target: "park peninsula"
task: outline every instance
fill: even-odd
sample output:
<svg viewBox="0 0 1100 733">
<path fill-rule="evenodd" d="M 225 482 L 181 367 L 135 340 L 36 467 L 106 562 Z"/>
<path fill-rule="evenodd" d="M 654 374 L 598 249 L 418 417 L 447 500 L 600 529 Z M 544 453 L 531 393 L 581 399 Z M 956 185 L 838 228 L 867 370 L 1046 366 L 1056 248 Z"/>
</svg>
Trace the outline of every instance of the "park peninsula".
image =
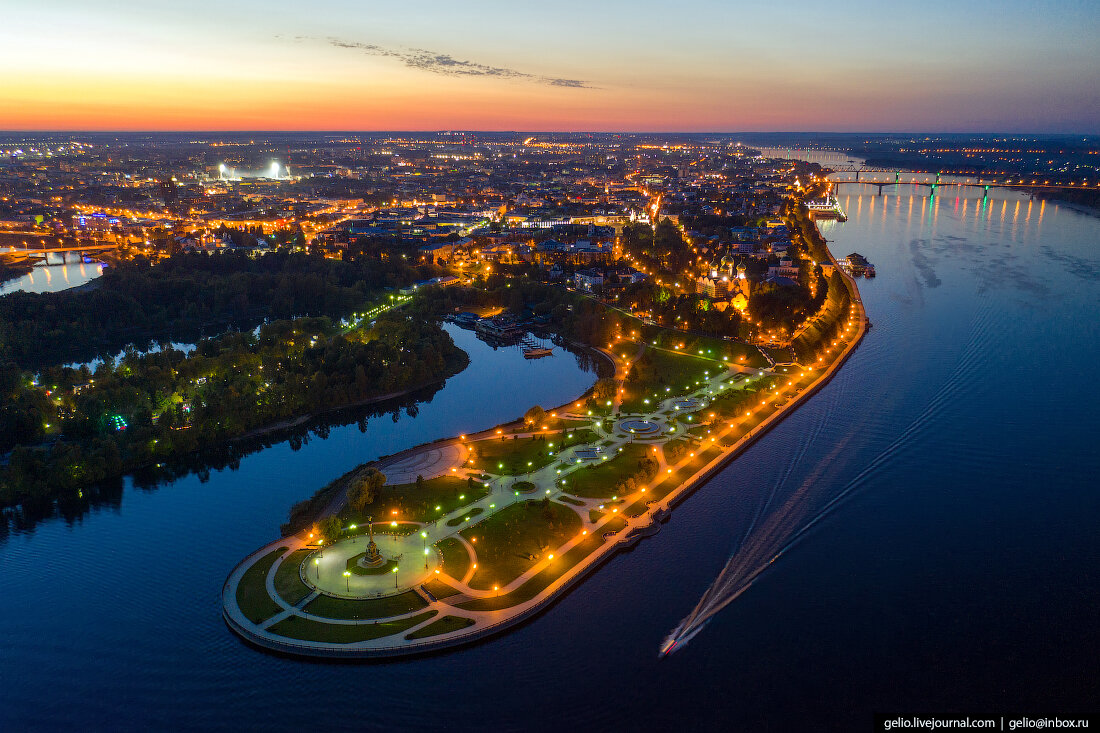
<svg viewBox="0 0 1100 733">
<path fill-rule="evenodd" d="M 253 646 L 297 656 L 328 658 L 383 658 L 431 652 L 471 643 L 501 632 L 539 612 L 618 552 L 659 531 L 677 504 L 831 379 L 870 327 L 853 278 L 829 252 L 801 199 L 790 198 L 783 211 L 795 248 L 791 255 L 813 264 L 817 305 L 783 340 L 757 341 L 708 337 L 662 327 L 586 297 L 573 296 L 567 310 L 597 316 L 604 330 L 583 337 L 575 326 L 566 336 L 605 357 L 615 370 L 577 400 L 555 407 L 534 406 L 519 420 L 428 444 L 360 466 L 296 507 L 282 537 L 256 550 L 229 573 L 222 589 L 223 616 L 229 628 Z M 418 294 L 412 307 L 455 310 L 455 294 Z M 520 305 L 532 292 L 523 292 L 506 285 Z"/>
</svg>

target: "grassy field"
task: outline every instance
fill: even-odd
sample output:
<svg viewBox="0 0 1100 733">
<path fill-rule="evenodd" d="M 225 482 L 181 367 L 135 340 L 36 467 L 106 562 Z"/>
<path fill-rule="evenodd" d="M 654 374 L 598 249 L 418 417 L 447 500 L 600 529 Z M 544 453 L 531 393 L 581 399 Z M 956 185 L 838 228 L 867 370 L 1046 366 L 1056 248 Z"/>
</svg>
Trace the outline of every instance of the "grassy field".
<svg viewBox="0 0 1100 733">
<path fill-rule="evenodd" d="M 386 561 L 377 567 L 363 567 L 358 564 L 358 560 L 364 556 L 365 552 L 352 557 L 347 560 L 346 569 L 354 575 L 367 576 L 384 575 L 393 572 L 393 568 L 397 567 L 398 563 L 392 560 Z"/>
<path fill-rule="evenodd" d="M 425 607 L 426 603 L 419 595 L 411 591 L 407 591 L 398 595 L 374 599 L 344 599 L 325 595 L 321 595 L 306 605 L 303 610 L 311 614 L 328 618 L 357 620 L 362 619 L 378 619 L 411 612 Z"/>
<path fill-rule="evenodd" d="M 311 641 L 337 643 L 351 643 L 375 639 L 399 633 L 419 624 L 435 615 L 437 611 L 430 611 L 402 620 L 361 624 L 330 624 L 296 616 L 289 617 L 271 627 L 270 631 L 289 638 Z"/>
<path fill-rule="evenodd" d="M 724 366 L 709 360 L 685 354 L 647 347 L 643 356 L 635 365 L 626 380 L 621 412 L 642 413 L 652 412 L 660 401 L 668 397 L 693 391 L 706 376 L 707 371 L 712 376 L 724 370 Z"/>
<path fill-rule="evenodd" d="M 589 534 L 585 539 L 560 557 L 555 559 L 551 564 L 521 586 L 510 593 L 502 595 L 477 599 L 460 604 L 460 608 L 479 611 L 494 610 L 510 607 L 527 601 L 539 594 L 571 568 L 604 544 L 602 533 Z"/>
<path fill-rule="evenodd" d="M 243 575 L 236 591 L 236 601 L 243 614 L 251 621 L 257 624 L 275 615 L 283 610 L 269 595 L 266 589 L 265 580 L 268 572 L 276 559 L 286 551 L 287 547 L 281 547 L 264 556 L 250 567 Z"/>
<path fill-rule="evenodd" d="M 527 501 L 506 508 L 471 528 L 462 531 L 462 535 L 476 547 L 478 566 L 468 585 L 474 588 L 488 590 L 497 585 L 507 585 L 525 572 L 546 553 L 551 552 L 580 531 L 582 527 L 581 519 L 570 508 L 554 502 Z"/>
<path fill-rule="evenodd" d="M 442 540 L 436 545 L 441 552 L 443 559 L 442 571 L 460 581 L 470 566 L 470 556 L 464 544 L 453 536 Z"/>
<path fill-rule="evenodd" d="M 441 580 L 437 580 L 433 578 L 423 584 L 428 591 L 437 599 L 443 599 L 457 594 L 460 592 Z"/>
<path fill-rule="evenodd" d="M 442 634 L 448 633 L 462 629 L 474 624 L 474 620 L 469 618 L 449 615 L 438 619 L 416 631 L 411 634 L 405 635 L 407 640 L 419 639 Z"/>
<path fill-rule="evenodd" d="M 578 470 L 568 476 L 566 490 L 573 495 L 590 498 L 607 498 L 617 494 L 616 486 L 639 471 L 638 462 L 641 457 L 652 452 L 652 447 L 640 444 L 628 444 L 621 447 L 622 451 L 614 458 Z"/>
<path fill-rule="evenodd" d="M 393 517 L 412 522 L 429 522 L 449 512 L 477 501 L 488 494 L 488 488 L 482 483 L 475 481 L 472 489 L 466 479 L 449 476 L 444 476 L 425 480 L 419 489 L 415 483 L 383 486 L 380 498 L 362 512 L 356 512 L 349 507 L 340 514 L 345 523 L 365 524 L 367 516 L 374 516 L 376 520 L 387 520 Z"/>
<path fill-rule="evenodd" d="M 665 330 L 649 340 L 651 345 L 655 340 L 660 347 L 690 354 L 715 361 L 753 367 L 767 367 L 767 362 L 755 347 L 738 342 Z"/>
<path fill-rule="evenodd" d="M 309 554 L 309 550 L 302 549 L 294 552 L 280 564 L 276 571 L 274 579 L 274 586 L 279 596 L 290 605 L 295 605 L 312 592 L 311 588 L 303 583 L 300 576 L 300 567 L 305 558 Z"/>
<path fill-rule="evenodd" d="M 553 458 L 550 454 L 560 448 L 560 440 L 556 441 L 550 438 L 559 436 L 508 437 L 504 435 L 503 439 L 494 438 L 470 443 L 470 465 L 498 474 L 513 475 L 521 475 L 538 469 L 552 462 Z"/>
</svg>

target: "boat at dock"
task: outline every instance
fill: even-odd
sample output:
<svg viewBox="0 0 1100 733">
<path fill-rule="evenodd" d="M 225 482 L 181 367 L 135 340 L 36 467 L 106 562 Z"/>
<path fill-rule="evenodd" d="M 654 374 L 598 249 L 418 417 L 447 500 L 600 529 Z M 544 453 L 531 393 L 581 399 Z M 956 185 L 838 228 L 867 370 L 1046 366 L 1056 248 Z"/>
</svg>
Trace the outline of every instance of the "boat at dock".
<svg viewBox="0 0 1100 733">
<path fill-rule="evenodd" d="M 517 343 L 523 336 L 525 331 L 509 318 L 499 316 L 491 318 L 484 318 L 476 322 L 475 331 L 484 338 L 501 343 Z"/>
<path fill-rule="evenodd" d="M 524 358 L 529 359 L 534 359 L 553 355 L 552 348 L 548 348 L 535 346 L 536 347 L 524 347 L 523 352 Z"/>
</svg>

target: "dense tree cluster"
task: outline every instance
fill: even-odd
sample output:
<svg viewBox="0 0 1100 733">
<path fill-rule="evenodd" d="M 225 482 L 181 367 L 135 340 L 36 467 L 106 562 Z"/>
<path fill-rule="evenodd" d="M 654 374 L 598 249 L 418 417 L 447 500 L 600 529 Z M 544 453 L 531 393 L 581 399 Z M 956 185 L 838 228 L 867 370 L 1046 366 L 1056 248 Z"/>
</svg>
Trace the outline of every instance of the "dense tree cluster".
<svg viewBox="0 0 1100 733">
<path fill-rule="evenodd" d="M 0 470 L 0 503 L 70 489 L 150 463 L 223 442 L 260 428 L 337 407 L 368 401 L 438 381 L 466 366 L 467 357 L 436 323 L 390 311 L 368 329 L 345 332 L 325 317 L 266 323 L 257 333 L 231 333 L 202 341 L 191 355 L 172 349 L 146 354 L 130 352 L 117 363 L 110 359 L 92 374 L 85 368 L 53 368 L 42 372 L 38 386 L 14 368 L 2 371 L 3 400 L 0 416 L 0 452 L 14 448 L 8 465 Z"/>
<path fill-rule="evenodd" d="M 196 340 L 204 333 L 220 332 L 229 327 L 250 328 L 269 318 L 282 319 L 304 316 L 343 316 L 353 311 L 382 288 L 403 285 L 432 273 L 427 269 L 410 267 L 405 258 L 331 260 L 316 256 L 282 251 L 254 259 L 236 251 L 210 256 L 203 254 L 179 254 L 151 267 L 141 258 L 109 267 L 91 288 L 49 293 L 15 292 L 0 298 L 0 363 L 13 362 L 28 370 L 65 362 L 84 362 L 106 354 L 115 354 L 130 344 L 144 345 L 155 340 Z"/>
<path fill-rule="evenodd" d="M 715 307 L 711 299 L 701 295 L 678 293 L 667 285 L 659 285 L 649 280 L 629 285 L 624 290 L 619 302 L 637 312 L 648 313 L 654 322 L 667 327 L 724 337 L 738 337 L 741 326 L 741 314 L 734 308 L 728 307 L 722 310 Z"/>
<path fill-rule="evenodd" d="M 684 241 L 680 229 L 668 219 L 660 219 L 655 228 L 643 223 L 626 225 L 623 229 L 622 239 L 624 252 L 651 273 L 660 273 L 667 277 L 674 277 L 683 272 L 692 261 L 691 250 Z"/>
</svg>

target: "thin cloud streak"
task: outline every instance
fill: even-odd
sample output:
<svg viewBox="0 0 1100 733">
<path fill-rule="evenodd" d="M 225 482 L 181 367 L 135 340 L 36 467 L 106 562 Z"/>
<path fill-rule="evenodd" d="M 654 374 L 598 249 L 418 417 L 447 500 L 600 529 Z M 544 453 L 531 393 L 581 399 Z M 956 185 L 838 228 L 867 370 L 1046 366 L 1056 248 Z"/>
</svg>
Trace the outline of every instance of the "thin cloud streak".
<svg viewBox="0 0 1100 733">
<path fill-rule="evenodd" d="M 336 48 L 355 50 L 373 56 L 397 59 L 409 68 L 447 76 L 490 77 L 494 78 L 524 80 L 557 87 L 584 89 L 594 89 L 587 81 L 574 79 L 551 77 L 533 74 L 506 67 L 497 67 L 466 60 L 457 59 L 450 55 L 417 48 L 401 49 L 393 49 L 371 44 L 331 37 L 321 39 L 299 36 L 294 40 L 321 40 Z"/>
</svg>

